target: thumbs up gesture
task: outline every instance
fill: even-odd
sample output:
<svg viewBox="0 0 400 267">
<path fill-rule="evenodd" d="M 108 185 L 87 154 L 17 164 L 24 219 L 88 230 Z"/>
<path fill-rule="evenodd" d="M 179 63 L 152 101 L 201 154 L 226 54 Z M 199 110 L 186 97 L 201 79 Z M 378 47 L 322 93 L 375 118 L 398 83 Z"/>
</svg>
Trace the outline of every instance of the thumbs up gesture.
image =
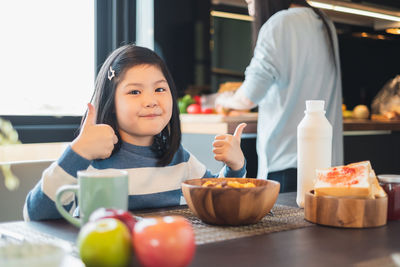
<svg viewBox="0 0 400 267">
<path fill-rule="evenodd" d="M 96 124 L 96 111 L 94 106 L 89 103 L 87 116 L 82 126 L 81 132 L 77 138 L 72 142 L 71 146 L 73 150 L 81 156 L 89 160 L 100 159 L 104 159 L 109 157 L 114 149 L 114 145 L 119 141 L 112 127 L 106 124 Z"/>
<path fill-rule="evenodd" d="M 238 170 L 242 168 L 244 164 L 244 156 L 240 146 L 241 141 L 241 137 L 243 130 L 247 125 L 246 123 L 240 123 L 237 127 L 233 135 L 228 134 L 220 135 L 216 136 L 213 145 L 213 153 L 215 154 L 214 158 L 219 161 L 223 162 L 233 170 Z"/>
</svg>

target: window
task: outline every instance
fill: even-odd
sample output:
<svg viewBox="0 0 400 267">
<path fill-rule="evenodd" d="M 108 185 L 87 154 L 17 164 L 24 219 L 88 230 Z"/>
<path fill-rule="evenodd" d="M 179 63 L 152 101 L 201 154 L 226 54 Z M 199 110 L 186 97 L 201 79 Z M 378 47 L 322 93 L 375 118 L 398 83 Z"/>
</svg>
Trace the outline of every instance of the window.
<svg viewBox="0 0 400 267">
<path fill-rule="evenodd" d="M 94 1 L 84 0 L 13 0 L 13 1 L 0 1 L 0 31 L 2 35 L 0 45 L 0 75 L 1 79 L 0 92 L 0 115 L 24 115 L 69 116 L 82 116 L 93 92 L 95 72 L 94 59 Z"/>
</svg>

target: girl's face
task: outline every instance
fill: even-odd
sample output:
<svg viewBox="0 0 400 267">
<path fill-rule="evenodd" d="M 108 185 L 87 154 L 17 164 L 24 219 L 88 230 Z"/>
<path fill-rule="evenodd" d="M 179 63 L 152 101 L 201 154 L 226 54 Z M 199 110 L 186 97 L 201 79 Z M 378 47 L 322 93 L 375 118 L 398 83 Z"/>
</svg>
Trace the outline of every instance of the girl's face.
<svg viewBox="0 0 400 267">
<path fill-rule="evenodd" d="M 115 94 L 115 103 L 117 122 L 118 120 L 119 133 L 123 141 L 136 145 L 143 146 L 150 146 L 153 142 L 154 135 L 159 134 L 170 121 L 172 114 L 173 101 L 170 89 L 166 79 L 158 66 L 148 65 L 137 65 L 127 70 L 122 80 L 117 86 Z"/>
</svg>

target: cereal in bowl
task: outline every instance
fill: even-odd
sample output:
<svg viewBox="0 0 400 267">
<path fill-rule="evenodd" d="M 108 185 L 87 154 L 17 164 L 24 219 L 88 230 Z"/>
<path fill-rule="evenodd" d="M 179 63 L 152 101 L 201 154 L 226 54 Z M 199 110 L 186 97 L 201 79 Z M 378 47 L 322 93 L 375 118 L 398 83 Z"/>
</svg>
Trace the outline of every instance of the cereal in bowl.
<svg viewBox="0 0 400 267">
<path fill-rule="evenodd" d="M 202 187 L 207 187 L 224 188 L 228 188 L 226 187 L 235 188 L 247 188 L 256 187 L 254 183 L 250 182 L 245 183 L 241 183 L 237 181 L 226 181 L 224 180 L 220 182 L 208 181 L 202 184 Z"/>
</svg>

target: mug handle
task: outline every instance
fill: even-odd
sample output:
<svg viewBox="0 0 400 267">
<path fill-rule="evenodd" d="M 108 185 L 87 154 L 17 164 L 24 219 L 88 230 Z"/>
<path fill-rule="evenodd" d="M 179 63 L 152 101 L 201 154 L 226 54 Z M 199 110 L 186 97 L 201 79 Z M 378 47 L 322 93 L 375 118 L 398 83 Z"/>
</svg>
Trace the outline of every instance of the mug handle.
<svg viewBox="0 0 400 267">
<path fill-rule="evenodd" d="M 81 223 L 80 219 L 75 218 L 69 213 L 66 210 L 61 203 L 61 198 L 64 193 L 69 192 L 74 192 L 76 196 L 78 193 L 79 185 L 64 185 L 59 188 L 56 193 L 56 208 L 65 219 L 77 227 L 81 227 Z"/>
</svg>

